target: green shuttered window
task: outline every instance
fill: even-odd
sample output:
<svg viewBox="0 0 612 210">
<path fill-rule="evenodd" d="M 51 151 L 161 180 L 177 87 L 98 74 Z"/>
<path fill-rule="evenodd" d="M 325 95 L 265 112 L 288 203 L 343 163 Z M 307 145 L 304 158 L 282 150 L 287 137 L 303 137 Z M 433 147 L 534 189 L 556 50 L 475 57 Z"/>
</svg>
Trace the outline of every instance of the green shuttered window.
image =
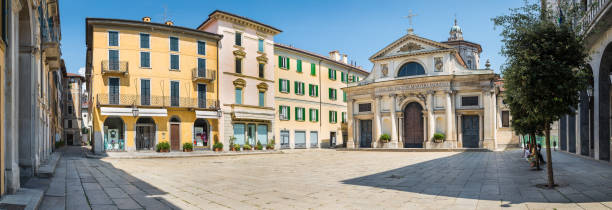
<svg viewBox="0 0 612 210">
<path fill-rule="evenodd" d="M 310 74 L 314 76 L 316 75 L 316 67 L 314 63 L 311 63 L 311 73 Z"/>
<path fill-rule="evenodd" d="M 302 71 L 302 61 L 301 60 L 297 60 L 297 72 L 301 73 Z"/>
</svg>

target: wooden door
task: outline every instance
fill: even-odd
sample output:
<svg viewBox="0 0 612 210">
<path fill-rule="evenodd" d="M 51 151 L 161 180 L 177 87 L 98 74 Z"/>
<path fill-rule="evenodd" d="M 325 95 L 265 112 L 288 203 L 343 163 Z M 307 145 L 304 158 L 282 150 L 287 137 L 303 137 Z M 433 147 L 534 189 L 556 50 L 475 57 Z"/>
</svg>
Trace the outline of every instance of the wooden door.
<svg viewBox="0 0 612 210">
<path fill-rule="evenodd" d="M 171 129 L 170 133 L 171 137 L 171 150 L 180 150 L 180 143 L 179 126 L 180 128 L 179 124 L 171 124 Z"/>
<path fill-rule="evenodd" d="M 476 115 L 470 116 L 472 115 L 463 115 L 462 118 L 462 139 L 463 147 L 466 148 L 478 148 L 479 146 L 479 117 Z"/>
<path fill-rule="evenodd" d="M 360 135 L 360 148 L 369 148 L 371 147 L 372 137 L 372 120 L 361 120 L 360 123 L 360 131 L 359 129 Z"/>
<path fill-rule="evenodd" d="M 424 132 L 422 110 L 423 110 L 420 104 L 415 102 L 412 102 L 405 107 L 404 112 L 404 148 L 422 148 L 424 139 Z"/>
</svg>

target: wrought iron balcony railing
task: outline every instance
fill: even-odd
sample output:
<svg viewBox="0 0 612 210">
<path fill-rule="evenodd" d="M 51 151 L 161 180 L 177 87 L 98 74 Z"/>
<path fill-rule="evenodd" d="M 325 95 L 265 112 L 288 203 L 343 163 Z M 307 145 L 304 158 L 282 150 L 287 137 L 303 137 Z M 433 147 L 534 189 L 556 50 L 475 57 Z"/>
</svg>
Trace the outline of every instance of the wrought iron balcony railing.
<svg viewBox="0 0 612 210">
<path fill-rule="evenodd" d="M 102 74 L 124 74 L 122 75 L 128 74 L 129 71 L 128 66 L 128 62 L 126 61 L 115 61 L 103 60 L 102 63 Z"/>
<path fill-rule="evenodd" d="M 591 5 L 587 5 L 588 9 L 584 17 L 580 20 L 585 28 L 584 30 L 588 30 L 597 18 L 602 15 L 601 13 L 606 10 L 604 9 L 611 6 L 611 4 L 612 0 L 594 0 Z"/>
<path fill-rule="evenodd" d="M 202 69 L 194 68 L 193 70 L 192 68 L 193 81 L 201 81 L 205 82 L 210 81 L 214 81 L 216 77 L 216 71 L 211 69 Z"/>
<path fill-rule="evenodd" d="M 218 101 L 214 99 L 203 99 L 184 97 L 160 96 L 150 96 L 122 94 L 109 94 L 101 93 L 97 95 L 97 105 L 106 105 L 127 106 L 150 107 L 165 107 L 188 108 L 211 109 L 218 109 L 219 105 Z"/>
</svg>

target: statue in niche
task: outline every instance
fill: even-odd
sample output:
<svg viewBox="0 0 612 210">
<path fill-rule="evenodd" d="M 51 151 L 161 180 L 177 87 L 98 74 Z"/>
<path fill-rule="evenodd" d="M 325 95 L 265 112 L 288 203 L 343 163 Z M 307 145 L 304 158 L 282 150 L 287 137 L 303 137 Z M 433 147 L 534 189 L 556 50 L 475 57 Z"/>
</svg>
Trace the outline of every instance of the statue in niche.
<svg viewBox="0 0 612 210">
<path fill-rule="evenodd" d="M 383 76 L 383 77 L 387 77 L 388 73 L 388 65 L 386 64 L 382 64 L 382 71 L 381 69 Z"/>
<path fill-rule="evenodd" d="M 443 65 L 442 58 L 440 57 L 435 57 L 434 60 L 436 71 L 442 71 Z"/>
</svg>

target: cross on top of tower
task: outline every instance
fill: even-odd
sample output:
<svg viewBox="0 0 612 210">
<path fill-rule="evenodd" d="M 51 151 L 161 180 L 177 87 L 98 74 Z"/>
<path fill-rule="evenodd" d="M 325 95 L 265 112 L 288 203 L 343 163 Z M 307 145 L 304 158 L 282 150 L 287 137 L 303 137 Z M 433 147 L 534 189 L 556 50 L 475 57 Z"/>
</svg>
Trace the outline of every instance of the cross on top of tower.
<svg viewBox="0 0 612 210">
<path fill-rule="evenodd" d="M 417 16 L 417 15 L 412 13 L 412 10 L 409 10 L 409 14 L 406 16 L 405 17 L 405 18 L 409 19 L 409 26 L 408 33 L 410 34 L 414 34 L 413 23 L 412 21 L 413 17 Z"/>
</svg>

